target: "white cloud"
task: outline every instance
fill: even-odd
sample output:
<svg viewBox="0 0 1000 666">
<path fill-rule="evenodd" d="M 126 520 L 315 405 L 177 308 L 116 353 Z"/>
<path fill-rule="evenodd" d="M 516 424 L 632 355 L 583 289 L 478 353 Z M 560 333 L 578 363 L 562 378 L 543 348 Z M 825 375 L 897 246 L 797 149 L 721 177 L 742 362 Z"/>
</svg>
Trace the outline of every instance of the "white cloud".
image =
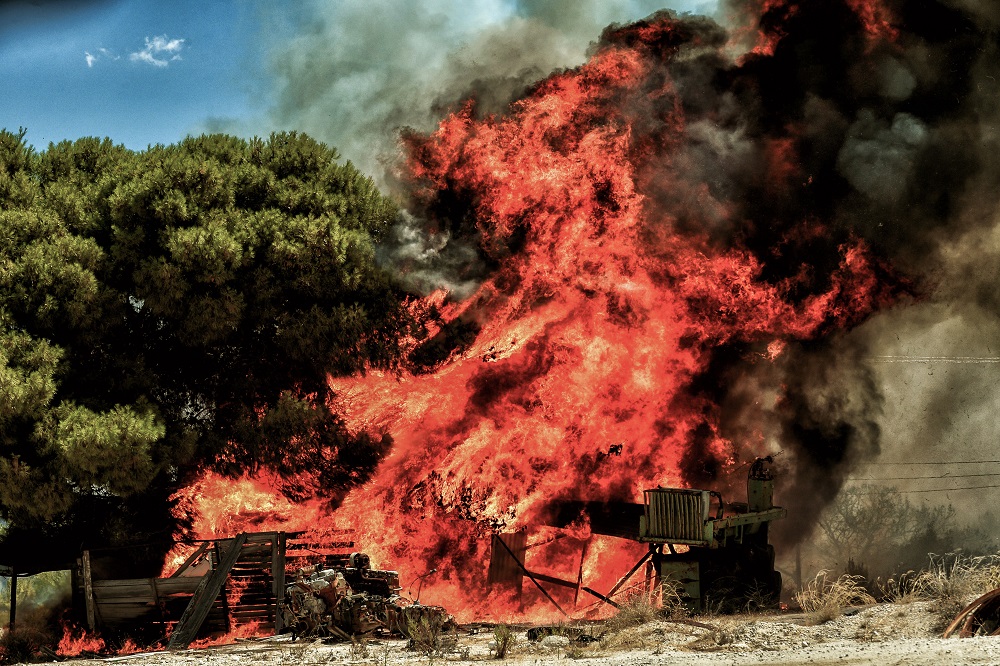
<svg viewBox="0 0 1000 666">
<path fill-rule="evenodd" d="M 108 49 L 101 47 L 94 53 L 85 50 L 85 58 L 88 68 L 92 68 L 97 62 L 103 59 L 118 60 L 121 58 L 120 57 Z"/>
<path fill-rule="evenodd" d="M 151 38 L 145 37 L 145 48 L 139 51 L 131 53 L 129 57 L 133 62 L 143 62 L 158 67 L 167 67 L 169 62 L 182 59 L 179 54 L 183 47 L 185 39 L 168 39 L 166 35 L 162 35 Z"/>
</svg>

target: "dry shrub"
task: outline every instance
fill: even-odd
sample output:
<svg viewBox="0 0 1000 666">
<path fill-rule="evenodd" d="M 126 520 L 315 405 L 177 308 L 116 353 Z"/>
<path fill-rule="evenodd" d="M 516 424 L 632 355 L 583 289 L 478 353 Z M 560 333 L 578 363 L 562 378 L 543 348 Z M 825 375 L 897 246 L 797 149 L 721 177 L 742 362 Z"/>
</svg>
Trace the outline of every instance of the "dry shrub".
<svg viewBox="0 0 1000 666">
<path fill-rule="evenodd" d="M 1000 586 L 1000 554 L 973 557 L 957 552 L 942 555 L 930 554 L 928 568 L 916 572 L 910 571 L 895 579 L 891 578 L 882 586 L 887 598 L 896 603 L 906 603 L 914 601 L 931 601 L 944 624 L 973 599 Z"/>
<path fill-rule="evenodd" d="M 827 570 L 821 570 L 812 581 L 807 584 L 805 588 L 794 595 L 795 600 L 805 612 L 809 614 L 808 620 L 810 624 L 821 624 L 840 616 L 845 606 L 874 604 L 876 600 L 864 587 L 864 577 L 845 574 L 835 579 L 830 579 Z"/>
<path fill-rule="evenodd" d="M 353 661 L 359 661 L 362 659 L 367 659 L 369 655 L 368 639 L 365 637 L 352 637 L 350 646 L 349 647 L 349 653 Z"/>
<path fill-rule="evenodd" d="M 616 614 L 607 620 L 605 624 L 606 633 L 600 640 L 602 647 L 612 649 L 644 649 L 651 646 L 649 632 L 644 630 L 644 626 L 653 621 L 663 617 L 663 610 L 653 602 L 648 594 L 641 592 L 637 592 L 626 598 L 618 608 Z"/>
<path fill-rule="evenodd" d="M 919 633 L 923 627 L 919 623 L 915 627 L 910 616 L 904 611 L 861 618 L 855 629 L 854 638 L 864 642 L 878 642 L 890 640 L 896 640 Z"/>
<path fill-rule="evenodd" d="M 924 572 L 918 572 L 911 570 L 885 580 L 878 579 L 875 584 L 878 591 L 880 600 L 896 604 L 906 604 L 925 600 L 922 591 L 923 584 L 920 580 Z"/>
<path fill-rule="evenodd" d="M 605 622 L 606 632 L 600 641 L 602 647 L 617 649 L 643 649 L 657 646 L 662 639 L 662 630 L 647 631 L 644 627 L 651 622 L 658 620 L 671 619 L 675 620 L 689 615 L 681 594 L 683 588 L 669 579 L 664 579 L 656 599 L 646 592 L 638 591 L 627 597 L 617 610 L 616 614 Z"/>
<path fill-rule="evenodd" d="M 511 626 L 502 623 L 497 625 L 493 629 L 493 634 L 495 645 L 495 659 L 504 659 L 517 643 L 517 635 Z"/>
<path fill-rule="evenodd" d="M 621 629 L 605 634 L 601 639 L 600 644 L 602 648 L 614 650 L 639 649 L 644 649 L 650 646 L 647 633 L 642 631 L 635 626 Z"/>
<path fill-rule="evenodd" d="M 455 642 L 445 631 L 443 618 L 433 615 L 422 615 L 418 617 L 407 617 L 406 635 L 409 639 L 408 647 L 429 657 L 441 654 Z"/>
<path fill-rule="evenodd" d="M 575 660 L 580 659 L 593 659 L 606 657 L 607 653 L 602 649 L 606 646 L 596 643 L 582 643 L 574 642 L 565 648 L 564 655 L 566 658 Z"/>
<path fill-rule="evenodd" d="M 0 637 L 0 664 L 13 664 L 30 662 L 38 659 L 39 654 L 46 646 L 54 644 L 52 636 L 42 631 L 28 627 L 16 629 L 12 632 L 5 630 Z"/>
<path fill-rule="evenodd" d="M 629 627 L 613 632 L 609 632 L 603 635 L 598 643 L 592 644 L 594 652 L 598 649 L 615 651 L 622 650 L 645 650 L 650 649 L 654 650 L 660 648 L 667 642 L 676 637 L 674 632 L 665 628 L 661 623 L 655 623 Z"/>
<path fill-rule="evenodd" d="M 663 616 L 663 610 L 650 599 L 648 595 L 639 592 L 627 598 L 618 608 L 616 614 L 607 621 L 606 627 L 609 632 L 616 633 L 629 628 L 640 626 Z"/>
</svg>

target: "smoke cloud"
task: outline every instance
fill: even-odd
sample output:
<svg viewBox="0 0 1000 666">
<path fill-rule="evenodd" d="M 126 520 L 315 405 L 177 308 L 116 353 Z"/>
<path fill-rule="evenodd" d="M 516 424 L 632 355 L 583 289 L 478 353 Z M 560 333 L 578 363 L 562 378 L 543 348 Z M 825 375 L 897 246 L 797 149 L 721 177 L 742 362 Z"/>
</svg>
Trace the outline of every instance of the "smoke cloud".
<svg viewBox="0 0 1000 666">
<path fill-rule="evenodd" d="M 591 43 L 607 24 L 643 18 L 663 5 L 655 0 L 587 0 L 583 2 L 527 0 L 517 2 L 434 0 L 418 4 L 379 0 L 349 0 L 342 2 L 316 0 L 295 5 L 298 13 L 294 38 L 273 47 L 272 61 L 277 105 L 272 114 L 275 124 L 302 130 L 334 146 L 364 171 L 381 180 L 397 166 L 399 129 L 410 128 L 420 131 L 431 130 L 446 112 L 469 97 L 475 98 L 482 113 L 500 113 L 529 86 L 558 69 L 582 64 Z M 682 0 L 673 3 L 681 11 L 714 10 L 715 1 Z"/>
<path fill-rule="evenodd" d="M 545 74 L 582 63 L 588 54 L 639 44 L 662 59 L 662 71 L 643 81 L 648 88 L 617 99 L 637 141 L 635 185 L 646 204 L 644 233 L 654 239 L 667 230 L 709 239 L 719 251 L 744 250 L 761 266 L 760 281 L 781 288 L 796 304 L 830 293 L 832 311 L 844 317 L 846 330 L 831 328 L 814 339 L 793 341 L 774 352 L 744 341 L 719 345 L 675 406 L 698 412 L 719 430 L 694 428 L 678 465 L 689 484 L 716 484 L 725 457 L 716 435 L 761 453 L 782 450 L 787 479 L 781 496 L 799 518 L 788 522 L 789 538 L 802 538 L 817 512 L 864 463 L 892 460 L 977 459 L 994 447 L 998 363 L 992 361 L 1000 344 L 1000 230 L 996 194 L 1000 189 L 998 8 L 970 0 L 834 0 L 829 2 L 736 0 L 723 4 L 715 19 L 661 14 L 627 27 L 610 27 L 594 42 L 597 26 L 632 19 L 640 3 L 586 3 L 569 9 L 541 1 L 502 7 L 479 1 L 460 14 L 440 0 L 416 9 L 357 3 L 314 4 L 306 29 L 274 54 L 279 120 L 335 144 L 350 158 L 405 198 L 410 184 L 398 167 L 397 129 L 407 127 L 418 137 L 471 98 L 471 121 L 507 113 L 511 102 L 530 94 Z M 474 194 L 446 192 L 405 214 L 381 254 L 387 264 L 401 268 L 409 286 L 426 292 L 443 287 L 462 300 L 519 248 L 522 235 L 483 240 L 475 219 Z M 836 282 L 843 248 L 857 244 L 871 252 L 873 281 L 867 288 L 884 308 L 863 322 L 843 314 L 859 306 Z M 676 24 L 670 43 L 650 41 L 651 26 L 666 20 Z M 641 106 L 658 84 L 670 89 L 669 108 Z M 684 116 L 673 136 L 657 125 L 673 112 Z M 491 380 L 501 393 L 517 390 L 498 381 L 494 370 Z M 508 353 L 489 348 L 484 361 Z"/>
<path fill-rule="evenodd" d="M 417 4 L 387 0 L 316 1 L 297 6 L 295 36 L 272 49 L 275 107 L 271 112 L 274 125 L 301 130 L 333 146 L 384 187 L 405 198 L 397 182 L 400 156 L 399 135 L 402 130 L 428 132 L 448 113 L 472 98 L 480 115 L 501 114 L 533 85 L 558 69 L 577 66 L 585 60 L 590 44 L 607 24 L 638 19 L 661 7 L 659 0 L 568 1 L 522 0 L 518 2 L 434 0 Z M 401 274 L 404 286 L 424 294 L 443 288 L 460 300 L 470 295 L 491 267 L 479 254 L 474 240 L 447 230 L 429 229 L 426 221 L 406 214 L 400 218 L 379 254 L 381 260 Z M 716 1 L 679 0 L 673 3 L 681 11 L 713 11 Z"/>
<path fill-rule="evenodd" d="M 1000 379 L 998 238 L 998 106 L 998 31 L 1000 15 L 994 3 L 969 1 L 911 2 L 880 2 L 772 3 L 750 45 L 769 49 L 768 22 L 778 22 L 781 36 L 772 53 L 746 56 L 742 71 L 760 77 L 734 105 L 743 139 L 758 136 L 749 127 L 789 138 L 797 147 L 801 196 L 790 200 L 803 216 L 833 217 L 841 227 L 864 238 L 911 280 L 911 297 L 873 316 L 864 326 L 791 358 L 797 369 L 784 377 L 788 387 L 785 402 L 777 407 L 783 431 L 777 438 L 795 459 L 793 479 L 783 495 L 786 505 L 801 506 L 820 497 L 832 498 L 845 477 L 869 475 L 899 486 L 920 503 L 953 503 L 961 520 L 974 521 L 984 497 L 996 497 L 996 489 L 924 493 L 927 489 L 997 485 L 997 477 L 960 478 L 971 466 L 883 467 L 880 462 L 997 460 L 995 414 L 1000 404 L 995 388 Z M 848 437 L 839 459 L 810 460 L 831 435 Z M 942 481 L 893 481 L 894 477 L 936 474 Z M 774 427 L 770 415 L 758 411 L 750 418 L 762 428 Z M 790 520 L 783 530 L 808 529 L 808 520 Z M 821 413 L 828 419 L 819 432 L 806 432 Z M 729 8 L 737 17 L 750 3 L 730 3 Z M 767 372 L 756 369 L 757 383 L 774 382 Z M 758 217 L 774 207 L 747 206 Z M 885 24 L 863 19 L 883 16 Z"/>
</svg>

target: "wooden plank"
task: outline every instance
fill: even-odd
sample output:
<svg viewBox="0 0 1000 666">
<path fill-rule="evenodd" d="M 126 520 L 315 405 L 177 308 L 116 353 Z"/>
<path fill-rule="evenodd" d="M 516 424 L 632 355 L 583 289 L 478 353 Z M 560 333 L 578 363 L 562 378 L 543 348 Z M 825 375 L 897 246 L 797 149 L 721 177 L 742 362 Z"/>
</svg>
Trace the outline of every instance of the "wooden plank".
<svg viewBox="0 0 1000 666">
<path fill-rule="evenodd" d="M 156 579 L 156 584 L 161 596 L 179 593 L 193 593 L 196 589 L 202 577 L 183 577 L 176 579 Z"/>
<path fill-rule="evenodd" d="M 284 532 L 278 534 L 272 553 L 271 573 L 272 585 L 272 592 L 274 600 L 274 632 L 278 635 L 283 629 L 283 618 L 280 609 L 284 599 L 285 587 L 285 553 L 287 545 L 287 538 Z"/>
<path fill-rule="evenodd" d="M 245 557 L 246 560 L 255 559 L 251 556 L 257 555 L 261 555 L 261 561 L 265 560 L 264 556 L 269 554 L 271 550 L 271 547 L 269 543 L 262 543 L 258 541 L 252 546 L 248 546 L 244 548 L 244 554 L 252 557 Z"/>
<path fill-rule="evenodd" d="M 184 649 L 192 642 L 224 585 L 229 573 L 239 556 L 247 535 L 243 532 L 232 543 L 220 557 L 219 566 L 210 576 L 206 576 L 199 585 L 183 615 L 175 627 L 168 644 L 169 649 Z"/>
<path fill-rule="evenodd" d="M 537 580 L 560 586 L 574 589 L 577 588 L 577 583 L 575 582 L 562 579 L 545 574 L 525 570 L 524 573 L 528 576 Z"/>
<path fill-rule="evenodd" d="M 272 531 L 270 532 L 260 532 L 248 534 L 247 543 L 260 543 L 269 542 L 276 538 L 279 533 Z"/>
<path fill-rule="evenodd" d="M 151 589 L 148 585 L 143 587 L 117 587 L 104 590 L 94 589 L 94 598 L 99 602 L 118 600 L 131 600 L 153 602 L 153 594 Z"/>
<path fill-rule="evenodd" d="M 227 634 L 232 632 L 232 628 L 229 604 L 229 592 L 227 585 L 231 571 L 230 570 L 222 586 L 220 597 L 222 609 L 225 620 L 225 630 Z M 215 544 L 215 555 L 217 562 L 222 562 L 219 543 Z M 241 551 L 240 555 L 242 555 L 242 546 Z M 232 563 L 235 565 L 235 561 Z"/>
<path fill-rule="evenodd" d="M 583 574 L 585 561 L 592 541 L 592 537 L 585 541 L 582 549 L 576 588 L 574 596 L 574 606 L 578 606 L 580 593 L 583 587 Z"/>
<path fill-rule="evenodd" d="M 9 631 L 11 635 L 15 631 L 16 625 L 17 593 L 17 573 L 15 568 L 11 567 L 10 575 L 9 596 Z"/>
<path fill-rule="evenodd" d="M 86 618 L 88 629 L 92 631 L 96 629 L 96 625 L 93 590 L 91 565 L 90 554 L 89 550 L 85 550 L 82 555 L 83 563 L 83 575 Z"/>
<path fill-rule="evenodd" d="M 510 548 L 504 539 L 500 539 L 494 538 L 493 543 L 502 546 L 510 557 L 514 562 L 537 588 L 560 612 L 564 617 L 570 617 L 541 585 L 540 585 L 531 572 L 530 573 L 521 561 Z M 575 585 L 570 584 L 571 587 L 575 587 Z"/>
<path fill-rule="evenodd" d="M 255 617 L 263 615 L 269 616 L 271 612 L 271 608 L 267 607 L 259 607 L 251 609 L 242 609 L 238 612 L 233 614 L 234 621 L 242 621 L 241 618 L 250 617 Z"/>
<path fill-rule="evenodd" d="M 107 606 L 102 605 L 100 608 L 102 620 L 106 623 L 115 621 L 139 619 L 147 617 L 154 618 L 159 616 L 157 609 L 144 605 L 137 605 L 115 604 L 117 605 Z"/>
<path fill-rule="evenodd" d="M 273 609 L 273 602 L 270 598 L 265 600 L 256 600 L 251 603 L 245 604 L 241 602 L 239 605 L 235 606 L 231 609 L 232 614 L 236 614 L 245 611 L 266 610 L 272 613 Z"/>
<path fill-rule="evenodd" d="M 487 578 L 487 585 L 505 584 L 514 588 L 520 594 L 522 583 L 523 574 L 518 563 L 524 561 L 527 548 L 527 531 L 522 531 L 510 533 L 494 534 L 491 548 L 491 553 Z"/>
<path fill-rule="evenodd" d="M 209 541 L 201 544 L 195 552 L 185 560 L 182 564 L 169 578 L 174 578 L 179 576 L 200 558 L 205 552 L 209 545 Z"/>
<path fill-rule="evenodd" d="M 157 579 L 157 586 L 162 590 L 181 590 L 186 589 L 193 591 L 204 576 L 200 577 L 195 577 L 164 578 Z M 136 586 L 140 587 L 144 586 L 148 588 L 150 585 L 150 578 L 135 578 L 133 579 L 119 579 L 97 580 L 93 581 L 93 587 L 96 589 L 112 589 L 116 587 L 121 587 Z"/>
<path fill-rule="evenodd" d="M 154 599 L 154 585 L 159 597 L 163 597 L 181 594 L 193 594 L 203 577 L 180 577 L 182 578 L 152 579 L 134 579 L 118 581 L 94 581 L 92 588 L 94 596 L 99 600 L 117 599 L 133 597 L 148 599 Z"/>
<path fill-rule="evenodd" d="M 353 548 L 356 542 L 350 541 L 344 541 L 342 542 L 330 542 L 321 544 L 307 543 L 298 543 L 294 542 L 288 544 L 288 555 L 297 554 L 303 551 L 303 556 L 307 556 L 316 552 L 321 552 L 324 550 Z"/>
</svg>

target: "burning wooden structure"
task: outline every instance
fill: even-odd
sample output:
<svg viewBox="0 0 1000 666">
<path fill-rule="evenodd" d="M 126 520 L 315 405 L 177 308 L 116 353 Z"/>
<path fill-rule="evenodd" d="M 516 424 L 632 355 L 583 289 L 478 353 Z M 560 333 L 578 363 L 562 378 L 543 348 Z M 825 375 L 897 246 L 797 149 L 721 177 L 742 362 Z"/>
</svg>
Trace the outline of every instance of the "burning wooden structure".
<svg viewBox="0 0 1000 666">
<path fill-rule="evenodd" d="M 487 582 L 509 586 L 519 593 L 525 577 L 557 608 L 566 614 L 542 583 L 575 590 L 574 604 L 584 592 L 606 603 L 617 606 L 612 597 L 645 565 L 644 590 L 656 596 L 666 587 L 695 610 L 703 610 L 709 599 L 719 606 L 735 599 L 753 598 L 763 603 L 777 603 L 781 590 L 781 575 L 774 568 L 774 550 L 768 541 L 769 522 L 785 517 L 787 510 L 773 505 L 773 475 L 769 457 L 755 459 L 748 472 L 746 502 L 724 502 L 720 493 L 706 490 L 661 487 L 644 491 L 644 503 L 612 502 L 563 502 L 555 506 L 552 523 L 555 527 L 566 527 L 584 517 L 592 534 L 624 538 L 648 544 L 648 551 L 608 593 L 603 594 L 583 584 L 583 566 L 589 541 L 585 543 L 576 581 L 566 580 L 529 570 L 524 563 L 528 548 L 526 532 L 494 535 Z"/>
<path fill-rule="evenodd" d="M 74 605 L 90 630 L 169 636 L 169 648 L 184 648 L 199 636 L 233 632 L 239 626 L 254 625 L 257 631 L 279 633 L 283 629 L 281 607 L 285 593 L 287 577 L 304 566 L 328 567 L 346 564 L 353 542 L 345 541 L 316 544 L 300 540 L 301 533 L 259 532 L 240 534 L 231 538 L 193 541 L 196 549 L 173 573 L 165 577 L 116 579 L 94 573 L 100 570 L 108 570 L 106 563 L 114 560 L 115 553 L 104 551 L 83 551 L 74 571 Z"/>
</svg>

